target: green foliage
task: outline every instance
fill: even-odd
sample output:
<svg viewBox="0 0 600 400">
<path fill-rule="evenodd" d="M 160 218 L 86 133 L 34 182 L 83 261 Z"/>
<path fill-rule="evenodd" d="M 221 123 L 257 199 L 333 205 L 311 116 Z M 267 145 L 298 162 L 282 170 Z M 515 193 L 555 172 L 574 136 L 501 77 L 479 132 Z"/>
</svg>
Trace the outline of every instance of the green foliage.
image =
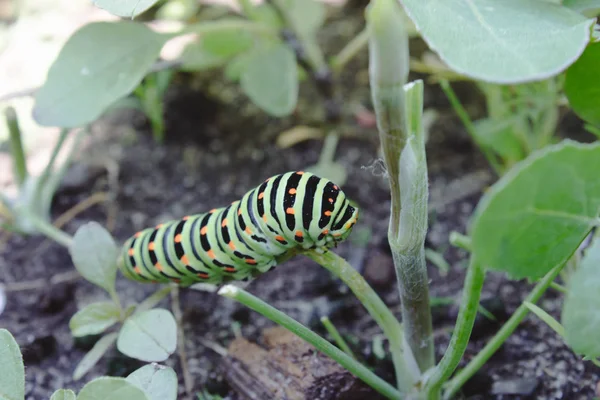
<svg viewBox="0 0 600 400">
<path fill-rule="evenodd" d="M 563 6 L 567 7 L 571 9 L 589 17 L 592 17 L 600 14 L 600 1 L 596 0 L 565 0 L 562 2 Z"/>
<path fill-rule="evenodd" d="M 565 81 L 565 93 L 574 112 L 578 114 L 581 118 L 599 127 L 600 125 L 600 43 L 595 43 L 588 46 L 582 55 L 567 71 Z"/>
<path fill-rule="evenodd" d="M 134 384 L 124 378 L 108 377 L 100 377 L 88 383 L 82 388 L 77 397 L 78 400 L 149 400 L 144 391 Z"/>
<path fill-rule="evenodd" d="M 578 58 L 588 42 L 593 20 L 589 20 L 568 8 L 537 0 L 506 0 L 502 1 L 476 0 L 465 2 L 458 0 L 403 0 L 402 4 L 423 37 L 427 42 L 453 70 L 470 77 L 488 82 L 503 83 L 516 83 L 544 79 L 558 74 Z"/>
<path fill-rule="evenodd" d="M 155 364 L 151 364 L 140 368 L 129 375 L 126 379 L 146 393 L 148 400 L 177 400 L 177 389 L 178 383 L 176 374 L 172 368 Z"/>
<path fill-rule="evenodd" d="M 565 338 L 570 347 L 577 353 L 592 358 L 600 357 L 600 342 L 597 335 L 600 330 L 600 293 L 598 289 L 600 285 L 600 238 L 596 237 L 588 248 L 578 268 L 570 278 L 568 285 L 568 292 L 565 299 L 562 314 L 562 320 L 565 330 Z"/>
<path fill-rule="evenodd" d="M 121 17 L 126 17 L 133 18 L 147 10 L 160 0 L 92 0 L 97 7 L 104 9 L 114 15 Z"/>
<path fill-rule="evenodd" d="M 47 80 L 37 93 L 33 112 L 34 118 L 41 126 L 77 127 L 92 122 L 102 115 L 111 104 L 131 92 L 141 81 L 155 61 L 163 45 L 171 37 L 156 33 L 144 25 L 131 22 L 120 21 L 118 22 L 96 22 L 85 25 L 70 37 L 49 70 Z"/>
<path fill-rule="evenodd" d="M 116 296 L 115 287 L 115 283 L 117 267 L 117 257 L 119 253 L 119 249 L 109 232 L 96 222 L 90 222 L 78 229 L 74 237 L 74 243 L 70 250 L 72 259 L 75 267 L 85 279 L 107 291 L 112 296 Z"/>
<path fill-rule="evenodd" d="M 73 336 L 77 337 L 102 333 L 111 326 L 118 322 L 120 318 L 121 311 L 120 307 L 112 302 L 96 302 L 98 303 L 93 303 L 78 311 L 71 319 L 69 325 Z"/>
<path fill-rule="evenodd" d="M 177 329 L 176 322 L 173 316 L 169 311 L 162 309 L 153 309 L 132 316 L 126 320 L 119 334 L 117 345 L 118 349 L 124 354 L 137 359 L 150 362 L 157 362 L 166 360 L 176 349 L 177 339 Z"/>
<path fill-rule="evenodd" d="M 538 279 L 557 265 L 565 263 L 592 228 L 598 224 L 598 214 L 600 207 L 600 190 L 596 171 L 600 168 L 600 144 L 586 145 L 566 141 L 561 144 L 549 147 L 536 153 L 521 163 L 498 181 L 486 194 L 477 207 L 471 229 L 473 252 L 482 263 L 490 268 L 504 271 L 514 278 Z"/>
<path fill-rule="evenodd" d="M 5 329 L 0 329 L 0 363 L 0 400 L 16 400 L 23 399 L 25 394 L 25 374 L 23 360 L 19 347 L 12 335 Z"/>
<path fill-rule="evenodd" d="M 139 109 L 149 118 L 151 125 L 154 138 L 158 143 L 164 142 L 164 133 L 165 129 L 164 122 L 164 103 L 163 99 L 173 74 L 172 70 L 162 70 L 148 75 L 140 85 L 135 89 L 134 94 L 137 98 L 139 102 Z"/>
<path fill-rule="evenodd" d="M 118 333 L 109 333 L 98 340 L 90 351 L 84 356 L 75 369 L 73 373 L 73 379 L 78 380 L 86 374 L 102 357 L 113 345 L 117 341 Z"/>
<path fill-rule="evenodd" d="M 66 389 L 59 389 L 54 392 L 50 399 L 51 400 L 76 400 L 76 394 L 72 390 Z"/>
</svg>

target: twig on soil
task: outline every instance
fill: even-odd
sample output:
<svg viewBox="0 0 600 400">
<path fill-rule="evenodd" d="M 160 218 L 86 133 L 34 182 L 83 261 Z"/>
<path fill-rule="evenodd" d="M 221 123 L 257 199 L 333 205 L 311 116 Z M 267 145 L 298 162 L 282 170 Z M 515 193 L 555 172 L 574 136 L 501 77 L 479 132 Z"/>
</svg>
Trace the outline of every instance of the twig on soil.
<svg viewBox="0 0 600 400">
<path fill-rule="evenodd" d="M 179 287 L 175 286 L 171 292 L 171 305 L 173 313 L 177 323 L 177 341 L 178 343 L 177 348 L 182 370 L 184 384 L 186 395 L 190 396 L 193 392 L 193 379 L 187 367 L 187 357 L 185 349 L 185 336 L 182 321 L 182 315 L 179 297 Z"/>
<path fill-rule="evenodd" d="M 49 285 L 54 285 L 62 283 L 71 282 L 79 279 L 81 276 L 78 271 L 66 271 L 68 272 L 59 273 L 53 276 L 49 280 L 46 278 L 42 278 L 29 281 L 17 282 L 12 283 L 8 284 L 0 284 L 0 286 L 3 286 L 6 292 L 17 292 L 21 291 L 39 289 L 45 287 Z"/>
<path fill-rule="evenodd" d="M 108 193 L 104 192 L 97 192 L 83 200 L 62 214 L 54 221 L 53 225 L 57 228 L 61 228 L 67 223 L 76 217 L 77 215 L 96 204 L 102 203 L 108 200 Z"/>
</svg>

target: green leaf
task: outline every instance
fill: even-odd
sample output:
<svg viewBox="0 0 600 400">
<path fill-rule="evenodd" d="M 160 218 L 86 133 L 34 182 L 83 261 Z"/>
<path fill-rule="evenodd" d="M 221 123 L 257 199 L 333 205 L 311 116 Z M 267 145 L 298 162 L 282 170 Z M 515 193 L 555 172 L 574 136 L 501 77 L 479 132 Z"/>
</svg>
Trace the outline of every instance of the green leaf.
<svg viewBox="0 0 600 400">
<path fill-rule="evenodd" d="M 563 0 L 563 6 L 567 7 L 586 16 L 591 17 L 598 15 L 600 12 L 600 0 Z"/>
<path fill-rule="evenodd" d="M 54 392 L 50 399 L 51 400 L 76 400 L 76 394 L 72 390 L 66 389 L 59 389 Z"/>
<path fill-rule="evenodd" d="M 245 30 L 239 29 L 224 30 L 220 30 L 216 32 L 207 32 L 202 35 L 201 39 L 202 47 L 208 52 L 215 55 L 215 56 L 228 58 L 247 50 L 250 49 L 253 44 L 253 37 Z"/>
<path fill-rule="evenodd" d="M 247 63 L 241 75 L 241 86 L 244 91 L 255 104 L 271 115 L 281 117 L 290 114 L 295 108 L 298 95 L 298 76 L 296 60 L 293 51 L 281 42 L 263 48 L 259 48 L 247 59 Z"/>
<path fill-rule="evenodd" d="M 516 116 L 512 118 L 492 119 L 488 118 L 480 120 L 474 122 L 475 133 L 482 144 L 495 152 L 505 160 L 510 161 L 517 161 L 523 159 L 525 155 L 522 145 L 516 136 L 515 131 L 515 123 L 520 116 Z"/>
<path fill-rule="evenodd" d="M 589 41 L 591 27 L 594 22 L 567 8 L 539 0 L 401 0 L 402 4 L 426 42 L 453 70 L 473 78 L 495 83 L 517 83 L 544 79 L 560 73 L 578 58 Z"/>
<path fill-rule="evenodd" d="M 551 328 L 560 336 L 564 338 L 565 336 L 565 332 L 564 328 L 557 320 L 544 310 L 535 304 L 530 302 L 526 301 L 523 304 L 534 314 L 544 322 Z"/>
<path fill-rule="evenodd" d="M 287 0 L 287 4 L 288 14 L 293 20 L 294 27 L 300 31 L 300 33 L 309 36 L 314 36 L 325 21 L 326 15 L 326 10 L 325 6 L 321 1 L 313 0 Z"/>
<path fill-rule="evenodd" d="M 92 368 L 117 340 L 118 333 L 114 332 L 106 335 L 99 339 L 94 346 L 83 358 L 77 366 L 73 374 L 73 379 L 78 380 L 88 372 Z"/>
<path fill-rule="evenodd" d="M 567 344 L 577 353 L 592 358 L 600 357 L 600 342 L 597 335 L 600 330 L 600 278 L 600 238 L 596 237 L 586 251 L 580 264 L 569 280 L 568 288 L 562 312 L 562 322 L 565 329 L 565 336 Z"/>
<path fill-rule="evenodd" d="M 121 17 L 128 17 L 133 18 L 147 10 L 160 0 L 93 0 L 94 5 L 105 10 L 114 15 Z"/>
<path fill-rule="evenodd" d="M 102 115 L 112 103 L 128 94 L 138 85 L 155 61 L 164 43 L 170 36 L 159 34 L 138 23 L 121 21 L 119 22 L 99 22 L 87 24 L 72 35 L 61 50 L 57 58 L 51 66 L 45 83 L 36 94 L 33 116 L 37 123 L 47 126 L 76 127 L 92 122 Z"/>
<path fill-rule="evenodd" d="M 590 144 L 581 144 L 568 140 L 534 153 L 525 160 L 516 165 L 487 192 L 477 206 L 471 232 L 473 252 L 482 264 L 490 268 L 507 272 L 511 277 L 536 279 L 541 277 L 554 267 L 563 263 L 570 257 L 591 229 L 599 222 L 600 198 L 600 186 L 597 181 L 600 168 L 600 143 Z"/>
<path fill-rule="evenodd" d="M 132 316 L 126 320 L 120 332 L 117 344 L 117 348 L 124 354 L 130 357 L 149 362 L 158 362 L 166 360 L 176 349 L 177 339 L 177 328 L 175 320 L 173 316 L 168 310 L 162 309 L 153 309 Z"/>
<path fill-rule="evenodd" d="M 0 400 L 19 400 L 24 399 L 25 393 L 24 365 L 21 353 L 18 345 L 14 338 L 8 330 L 0 328 Z"/>
<path fill-rule="evenodd" d="M 565 79 L 564 90 L 575 113 L 585 120 L 600 127 L 600 43 L 596 43 L 589 45 L 582 55 L 567 71 Z"/>
<path fill-rule="evenodd" d="M 86 280 L 106 290 L 110 294 L 115 293 L 115 284 L 117 265 L 117 258 L 119 253 L 119 249 L 109 232 L 96 222 L 89 222 L 78 229 L 74 235 L 72 248 L 70 249 L 71 257 L 76 268 Z"/>
<path fill-rule="evenodd" d="M 178 382 L 176 374 L 172 368 L 155 364 L 144 366 L 130 374 L 126 379 L 145 392 L 149 400 L 177 400 L 177 392 Z"/>
<path fill-rule="evenodd" d="M 278 12 L 271 4 L 265 3 L 261 3 L 254 8 L 251 17 L 252 19 L 272 28 L 275 30 L 279 30 L 283 28 L 284 24 Z"/>
<path fill-rule="evenodd" d="M 69 325 L 73 336 L 77 337 L 101 333 L 114 324 L 119 321 L 121 309 L 112 302 L 98 302 L 87 305 L 84 309 L 78 311 L 70 320 Z"/>
<path fill-rule="evenodd" d="M 101 377 L 96 379 L 95 379 L 84 386 L 77 397 L 77 400 L 148 400 L 148 399 L 143 390 L 128 381 L 124 378 L 108 377 Z"/>
<path fill-rule="evenodd" d="M 227 63 L 228 58 L 226 57 L 216 55 L 206 50 L 201 41 L 193 41 L 186 45 L 180 57 L 182 64 L 180 68 L 184 71 L 190 71 L 205 70 L 222 66 Z"/>
</svg>

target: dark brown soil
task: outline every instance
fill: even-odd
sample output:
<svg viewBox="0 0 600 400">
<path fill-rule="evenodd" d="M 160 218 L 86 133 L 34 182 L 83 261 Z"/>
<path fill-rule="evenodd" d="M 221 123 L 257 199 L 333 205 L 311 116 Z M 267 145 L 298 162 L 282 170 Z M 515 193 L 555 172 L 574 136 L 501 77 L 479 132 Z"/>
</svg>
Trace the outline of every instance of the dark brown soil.
<svg viewBox="0 0 600 400">
<path fill-rule="evenodd" d="M 229 84 L 207 88 L 205 80 L 196 85 L 181 77 L 168 97 L 167 143 L 160 145 L 153 141 L 143 116 L 125 111 L 105 118 L 94 125 L 92 138 L 64 188 L 56 196 L 52 214 L 56 216 L 97 191 L 107 191 L 115 196 L 112 202 L 92 208 L 70 221 L 65 229 L 71 233 L 90 220 L 114 226 L 113 234 L 120 242 L 139 229 L 169 219 L 207 210 L 237 199 L 268 176 L 290 170 L 300 170 L 317 161 L 322 141 L 308 141 L 283 150 L 274 145 L 278 133 L 295 125 L 310 123 L 319 112 L 319 104 L 309 82 L 303 85 L 299 113 L 282 120 L 267 118 Z M 0 280 L 8 287 L 6 308 L 0 316 L 0 326 L 13 333 L 25 354 L 27 399 L 48 399 L 54 390 L 65 387 L 77 390 L 96 375 L 125 375 L 142 364 L 112 351 L 81 381 L 74 382 L 70 375 L 94 340 L 73 340 L 68 327 L 69 318 L 83 305 L 106 298 L 104 292 L 81 279 L 70 283 L 19 291 L 9 291 L 15 283 L 50 277 L 74 269 L 66 249 L 41 237 L 12 237 L 0 253 Z M 398 312 L 398 299 L 386 237 L 389 208 L 388 184 L 380 172 L 376 129 L 358 127 L 351 115 L 353 104 L 370 104 L 365 57 L 360 58 L 341 77 L 340 93 L 345 100 L 341 131 L 361 132 L 359 136 L 341 139 L 336 159 L 346 167 L 349 178 L 343 189 L 362 209 L 358 228 L 372 231 L 366 251 L 346 241 L 336 251 L 362 270 L 385 301 Z M 534 317 L 528 317 L 501 349 L 464 389 L 468 399 L 592 399 L 599 376 L 598 370 L 577 358 L 553 331 Z M 427 247 L 442 253 L 452 266 L 448 275 L 443 277 L 435 266 L 429 265 L 432 296 L 459 299 L 467 254 L 449 246 L 448 235 L 453 230 L 464 232 L 481 191 L 461 198 L 460 178 L 470 183 L 472 173 L 489 174 L 486 165 L 435 86 L 426 85 L 426 106 L 442 112 L 431 132 L 427 148 L 432 192 L 443 193 L 448 187 L 459 200 L 444 203 L 444 195 L 430 200 L 437 205 L 431 215 Z M 378 360 L 372 350 L 372 340 L 379 330 L 349 291 L 323 269 L 307 259 L 297 258 L 253 281 L 247 289 L 322 334 L 319 317 L 326 314 L 381 376 L 392 377 L 389 360 Z M 238 327 L 248 340 L 258 340 L 262 329 L 273 323 L 235 303 L 211 293 L 183 290 L 181 295 L 188 362 L 197 392 L 205 388 L 230 399 L 234 398 L 220 371 L 221 357 L 206 345 L 212 342 L 227 348 Z M 508 281 L 502 274 L 489 273 L 482 298 L 502 323 L 529 292 L 531 284 Z M 434 318 L 438 359 L 445 349 L 458 306 L 435 307 Z M 131 282 L 119 276 L 117 287 L 126 304 L 140 301 L 159 287 Z M 465 360 L 469 360 L 495 332 L 499 326 L 483 318 L 478 321 Z M 563 299 L 550 291 L 541 302 L 542 307 L 558 318 Z M 113 186 L 104 166 L 118 167 L 118 179 Z M 215 93 L 225 93 L 226 88 L 232 94 L 227 103 L 216 98 Z M 180 372 L 178 357 L 174 354 L 166 363 Z M 166 299 L 160 306 L 171 307 Z"/>
</svg>

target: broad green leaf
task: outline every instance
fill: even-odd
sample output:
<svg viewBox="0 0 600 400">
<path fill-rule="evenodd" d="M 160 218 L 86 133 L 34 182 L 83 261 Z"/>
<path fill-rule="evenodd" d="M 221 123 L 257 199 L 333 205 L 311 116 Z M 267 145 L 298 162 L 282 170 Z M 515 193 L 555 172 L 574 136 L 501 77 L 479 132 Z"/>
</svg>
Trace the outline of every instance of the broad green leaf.
<svg viewBox="0 0 600 400">
<path fill-rule="evenodd" d="M 568 289 L 562 312 L 562 322 L 565 329 L 566 342 L 577 353 L 593 358 L 600 357 L 600 340 L 597 339 L 600 330 L 600 238 L 596 237 L 588 248 L 578 268 L 569 280 Z"/>
<path fill-rule="evenodd" d="M 126 379 L 141 389 L 145 392 L 149 400 L 177 400 L 177 392 L 178 382 L 176 374 L 172 368 L 155 364 L 144 366 L 130 374 Z"/>
<path fill-rule="evenodd" d="M 278 12 L 271 4 L 267 3 L 263 3 L 256 6 L 253 11 L 251 18 L 264 24 L 276 30 L 282 29 L 284 25 Z"/>
<path fill-rule="evenodd" d="M 290 114 L 295 108 L 298 95 L 298 76 L 296 60 L 293 51 L 282 43 L 280 43 L 255 50 L 247 60 L 248 61 L 241 75 L 241 86 L 244 91 L 255 104 L 271 115 L 281 117 Z"/>
<path fill-rule="evenodd" d="M 248 51 L 237 56 L 231 59 L 227 64 L 225 68 L 224 75 L 230 80 L 234 82 L 239 81 L 247 66 L 251 61 L 253 57 L 252 51 Z"/>
<path fill-rule="evenodd" d="M 107 11 L 112 14 L 117 16 L 133 18 L 147 10 L 160 0 L 93 0 L 94 5 Z"/>
<path fill-rule="evenodd" d="M 78 311 L 70 320 L 69 325 L 73 336 L 77 337 L 101 333 L 109 327 L 119 321 L 121 309 L 112 302 L 96 302 L 88 305 L 84 308 Z"/>
<path fill-rule="evenodd" d="M 177 328 L 175 320 L 173 316 L 168 310 L 162 309 L 154 309 L 130 316 L 125 322 L 119 334 L 117 345 L 118 349 L 127 356 L 148 362 L 158 362 L 166 360 L 176 349 L 177 339 Z"/>
<path fill-rule="evenodd" d="M 594 22 L 567 8 L 539 0 L 399 0 L 427 43 L 453 70 L 473 78 L 495 83 L 516 83 L 544 79 L 560 73 L 578 58 L 589 41 L 591 27 Z"/>
<path fill-rule="evenodd" d="M 600 12 L 600 0 L 563 0 L 563 6 L 567 7 L 584 15 L 591 17 L 598 15 Z"/>
<path fill-rule="evenodd" d="M 106 335 L 99 339 L 94 346 L 83 358 L 77 366 L 73 374 L 73 379 L 78 380 L 88 372 L 99 360 L 109 349 L 116 341 L 119 334 L 115 332 Z"/>
<path fill-rule="evenodd" d="M 59 389 L 54 392 L 50 399 L 51 400 L 76 400 L 76 394 L 72 390 L 66 389 Z"/>
<path fill-rule="evenodd" d="M 575 113 L 585 120 L 600 127 L 600 43 L 595 43 L 588 46 L 582 55 L 567 71 L 565 79 L 564 90 Z"/>
<path fill-rule="evenodd" d="M 491 119 L 488 118 L 476 121 L 474 122 L 475 133 L 482 144 L 491 149 L 507 161 L 517 161 L 522 159 L 525 155 L 522 145 L 515 134 L 515 121 L 519 116 L 513 118 Z"/>
<path fill-rule="evenodd" d="M 474 254 L 482 264 L 490 268 L 507 272 L 513 278 L 539 279 L 552 268 L 565 262 L 570 257 L 587 234 L 599 222 L 600 204 L 600 181 L 597 174 L 600 169 L 600 143 L 590 144 L 581 144 L 568 140 L 556 145 L 550 146 L 533 154 L 516 165 L 487 192 L 477 206 L 471 228 L 472 246 Z"/>
<path fill-rule="evenodd" d="M 109 232 L 96 222 L 89 222 L 78 229 L 74 235 L 72 248 L 70 249 L 71 257 L 76 268 L 85 279 L 98 286 L 103 288 L 110 293 L 114 293 L 117 264 L 117 258 L 119 253 L 119 249 Z"/>
<path fill-rule="evenodd" d="M 90 382 L 83 387 L 77 396 L 77 400 L 148 400 L 148 399 L 143 390 L 139 388 L 124 378 L 108 377 L 100 377 Z"/>
<path fill-rule="evenodd" d="M 138 85 L 155 61 L 164 43 L 170 36 L 156 33 L 139 23 L 121 21 L 119 22 L 98 22 L 87 24 L 72 35 L 61 50 L 57 58 L 49 69 L 47 80 L 37 93 L 33 113 L 34 118 L 41 126 L 77 127 L 92 122 L 102 115 L 112 103 L 128 94 Z"/>
<path fill-rule="evenodd" d="M 0 328 L 0 400 L 19 400 L 24 399 L 25 393 L 24 365 L 21 353 L 18 345 L 14 338 L 8 330 Z"/>
<path fill-rule="evenodd" d="M 180 68 L 185 71 L 192 71 L 205 70 L 222 66 L 227 63 L 228 57 L 218 56 L 206 50 L 201 41 L 194 41 L 187 44 L 183 50 L 180 59 L 182 64 Z"/>
<path fill-rule="evenodd" d="M 232 29 L 230 30 L 220 30 L 217 32 L 208 32 L 202 35 L 201 39 L 202 47 L 208 52 L 215 55 L 215 56 L 228 58 L 247 50 L 252 46 L 254 41 L 252 36 L 245 30 L 237 29 Z"/>
</svg>

